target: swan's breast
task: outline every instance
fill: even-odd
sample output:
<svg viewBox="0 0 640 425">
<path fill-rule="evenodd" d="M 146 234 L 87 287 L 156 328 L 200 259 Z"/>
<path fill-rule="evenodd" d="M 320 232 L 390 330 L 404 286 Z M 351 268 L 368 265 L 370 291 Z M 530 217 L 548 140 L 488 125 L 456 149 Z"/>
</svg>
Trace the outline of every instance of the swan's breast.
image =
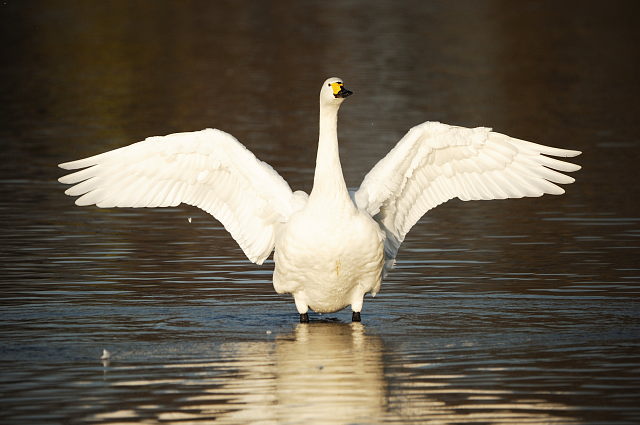
<svg viewBox="0 0 640 425">
<path fill-rule="evenodd" d="M 364 293 L 378 288 L 383 260 L 383 236 L 377 224 L 368 216 L 360 212 L 335 216 L 324 217 L 302 211 L 293 216 L 276 240 L 275 255 L 276 270 L 274 274 L 274 286 L 277 292 L 294 292 L 304 289 L 309 298 L 319 298 L 323 296 L 335 298 L 347 297 L 355 286 L 364 286 Z"/>
</svg>

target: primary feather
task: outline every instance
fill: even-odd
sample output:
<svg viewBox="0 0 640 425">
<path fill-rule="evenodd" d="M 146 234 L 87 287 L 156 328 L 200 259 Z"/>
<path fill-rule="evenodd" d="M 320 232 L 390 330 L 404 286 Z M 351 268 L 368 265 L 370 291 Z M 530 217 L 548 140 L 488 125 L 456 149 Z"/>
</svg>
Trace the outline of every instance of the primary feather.
<svg viewBox="0 0 640 425">
<path fill-rule="evenodd" d="M 452 198 L 464 200 L 499 199 L 565 193 L 559 185 L 572 183 L 574 179 L 562 173 L 579 170 L 580 166 L 551 157 L 573 157 L 581 152 L 550 147 L 512 138 L 485 128 L 463 128 L 435 122 L 426 122 L 411 129 L 386 156 L 375 165 L 356 192 L 350 195 L 344 182 L 338 153 L 337 114 L 342 101 L 351 94 L 339 78 L 330 78 L 323 84 L 320 95 L 320 132 L 313 190 L 309 195 L 299 191 L 294 193 L 280 175 L 267 164 L 259 160 L 232 136 L 222 131 L 213 129 L 155 137 L 98 155 L 60 165 L 63 169 L 80 170 L 60 178 L 60 182 L 73 185 L 65 193 L 78 197 L 76 204 L 103 207 L 168 207 L 185 203 L 206 210 L 223 224 L 251 261 L 261 265 L 275 249 L 274 287 L 278 293 L 291 293 L 303 321 L 309 308 L 322 312 L 333 312 L 350 305 L 358 321 L 365 293 L 377 294 L 383 274 L 391 269 L 400 245 L 411 228 L 430 209 Z"/>
</svg>

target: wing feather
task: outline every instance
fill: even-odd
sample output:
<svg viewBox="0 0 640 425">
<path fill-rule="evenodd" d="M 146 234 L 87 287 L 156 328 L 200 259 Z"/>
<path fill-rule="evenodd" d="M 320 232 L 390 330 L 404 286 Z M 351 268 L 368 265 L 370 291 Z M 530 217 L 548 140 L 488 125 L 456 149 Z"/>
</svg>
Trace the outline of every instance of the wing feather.
<svg viewBox="0 0 640 425">
<path fill-rule="evenodd" d="M 198 207 L 217 218 L 231 234 L 251 261 L 261 264 L 273 250 L 275 238 L 275 230 L 278 224 L 287 220 L 293 209 L 293 195 L 287 183 L 267 164 L 259 160 L 232 136 L 215 128 L 200 131 L 152 137 L 140 142 L 87 158 L 61 164 L 61 168 L 75 171 L 60 178 L 59 182 L 73 185 L 64 192 L 69 196 L 80 196 L 75 201 L 77 205 L 95 205 L 102 208 L 115 207 L 161 207 L 176 206 L 183 203 Z"/>
<path fill-rule="evenodd" d="M 570 184 L 576 180 L 562 173 L 580 170 L 580 166 L 575 164 L 549 157 L 571 157 L 579 155 L 579 151 L 551 147 L 509 137 L 486 128 L 463 128 L 435 122 L 426 122 L 411 129 L 385 157 L 366 175 L 360 188 L 355 192 L 354 199 L 359 208 L 366 210 L 378 221 L 386 233 L 385 252 L 387 265 L 393 264 L 397 251 L 407 232 L 427 211 L 448 200 L 456 197 L 462 200 L 499 199 L 541 196 L 546 193 L 553 194 L 562 194 L 565 190 L 557 184 Z"/>
</svg>

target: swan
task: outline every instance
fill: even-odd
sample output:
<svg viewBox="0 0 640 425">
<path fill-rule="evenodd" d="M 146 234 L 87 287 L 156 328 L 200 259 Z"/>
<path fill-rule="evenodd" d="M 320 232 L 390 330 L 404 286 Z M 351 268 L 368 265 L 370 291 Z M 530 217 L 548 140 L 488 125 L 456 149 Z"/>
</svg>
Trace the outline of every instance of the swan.
<svg viewBox="0 0 640 425">
<path fill-rule="evenodd" d="M 273 286 L 276 292 L 292 294 L 301 322 L 309 322 L 308 309 L 328 314 L 351 306 L 353 321 L 359 321 L 365 294 L 378 294 L 383 277 L 392 269 L 401 243 L 410 229 L 426 212 L 449 199 L 480 200 L 528 197 L 565 193 L 558 184 L 571 184 L 575 179 L 562 173 L 576 171 L 582 167 L 552 157 L 574 157 L 582 152 L 551 147 L 513 138 L 483 127 L 467 128 L 435 122 L 426 122 L 411 128 L 389 153 L 372 168 L 356 191 L 350 192 L 345 184 L 339 156 L 337 132 L 338 110 L 345 99 L 354 93 L 346 89 L 342 79 L 333 77 L 323 83 L 320 93 L 319 139 L 312 192 L 292 191 L 287 183 L 271 166 L 259 160 L 233 136 L 215 128 L 156 137 L 93 156 L 59 165 L 62 169 L 79 170 L 58 179 L 61 183 L 74 185 L 65 190 L 66 195 L 79 196 L 75 201 L 78 206 L 95 205 L 100 208 L 121 207 L 171 207 L 183 203 L 201 208 L 221 222 L 250 261 L 260 265 L 274 252 Z"/>
</svg>

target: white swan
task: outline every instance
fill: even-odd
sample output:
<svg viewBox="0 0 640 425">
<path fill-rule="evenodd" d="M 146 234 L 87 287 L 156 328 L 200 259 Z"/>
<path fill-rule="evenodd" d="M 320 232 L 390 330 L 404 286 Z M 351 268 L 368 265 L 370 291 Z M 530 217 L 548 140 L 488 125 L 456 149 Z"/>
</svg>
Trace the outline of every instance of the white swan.
<svg viewBox="0 0 640 425">
<path fill-rule="evenodd" d="M 359 189 L 351 195 L 345 184 L 339 158 L 337 134 L 337 116 L 340 105 L 350 94 L 340 78 L 328 78 L 320 90 L 320 130 L 314 182 L 311 193 L 293 192 L 278 173 L 257 158 L 231 135 L 216 129 L 151 137 L 137 143 L 84 159 L 60 164 L 63 169 L 83 169 L 58 179 L 62 183 L 75 184 L 64 193 L 78 197 L 76 204 L 103 207 L 169 207 L 184 203 L 204 209 L 222 223 L 252 262 L 262 264 L 275 248 L 273 284 L 277 293 L 292 293 L 301 321 L 308 321 L 308 308 L 324 313 L 337 311 L 351 305 L 354 321 L 359 321 L 364 294 L 379 292 L 383 274 L 392 267 L 399 247 L 408 231 L 430 209 L 454 197 L 464 200 L 513 198 L 565 193 L 558 184 L 572 183 L 574 179 L 557 171 L 569 172 L 579 170 L 580 166 L 547 156 L 572 157 L 581 152 L 548 147 L 509 137 L 484 128 L 470 129 L 428 121 L 411 129 L 365 177 Z"/>
</svg>

